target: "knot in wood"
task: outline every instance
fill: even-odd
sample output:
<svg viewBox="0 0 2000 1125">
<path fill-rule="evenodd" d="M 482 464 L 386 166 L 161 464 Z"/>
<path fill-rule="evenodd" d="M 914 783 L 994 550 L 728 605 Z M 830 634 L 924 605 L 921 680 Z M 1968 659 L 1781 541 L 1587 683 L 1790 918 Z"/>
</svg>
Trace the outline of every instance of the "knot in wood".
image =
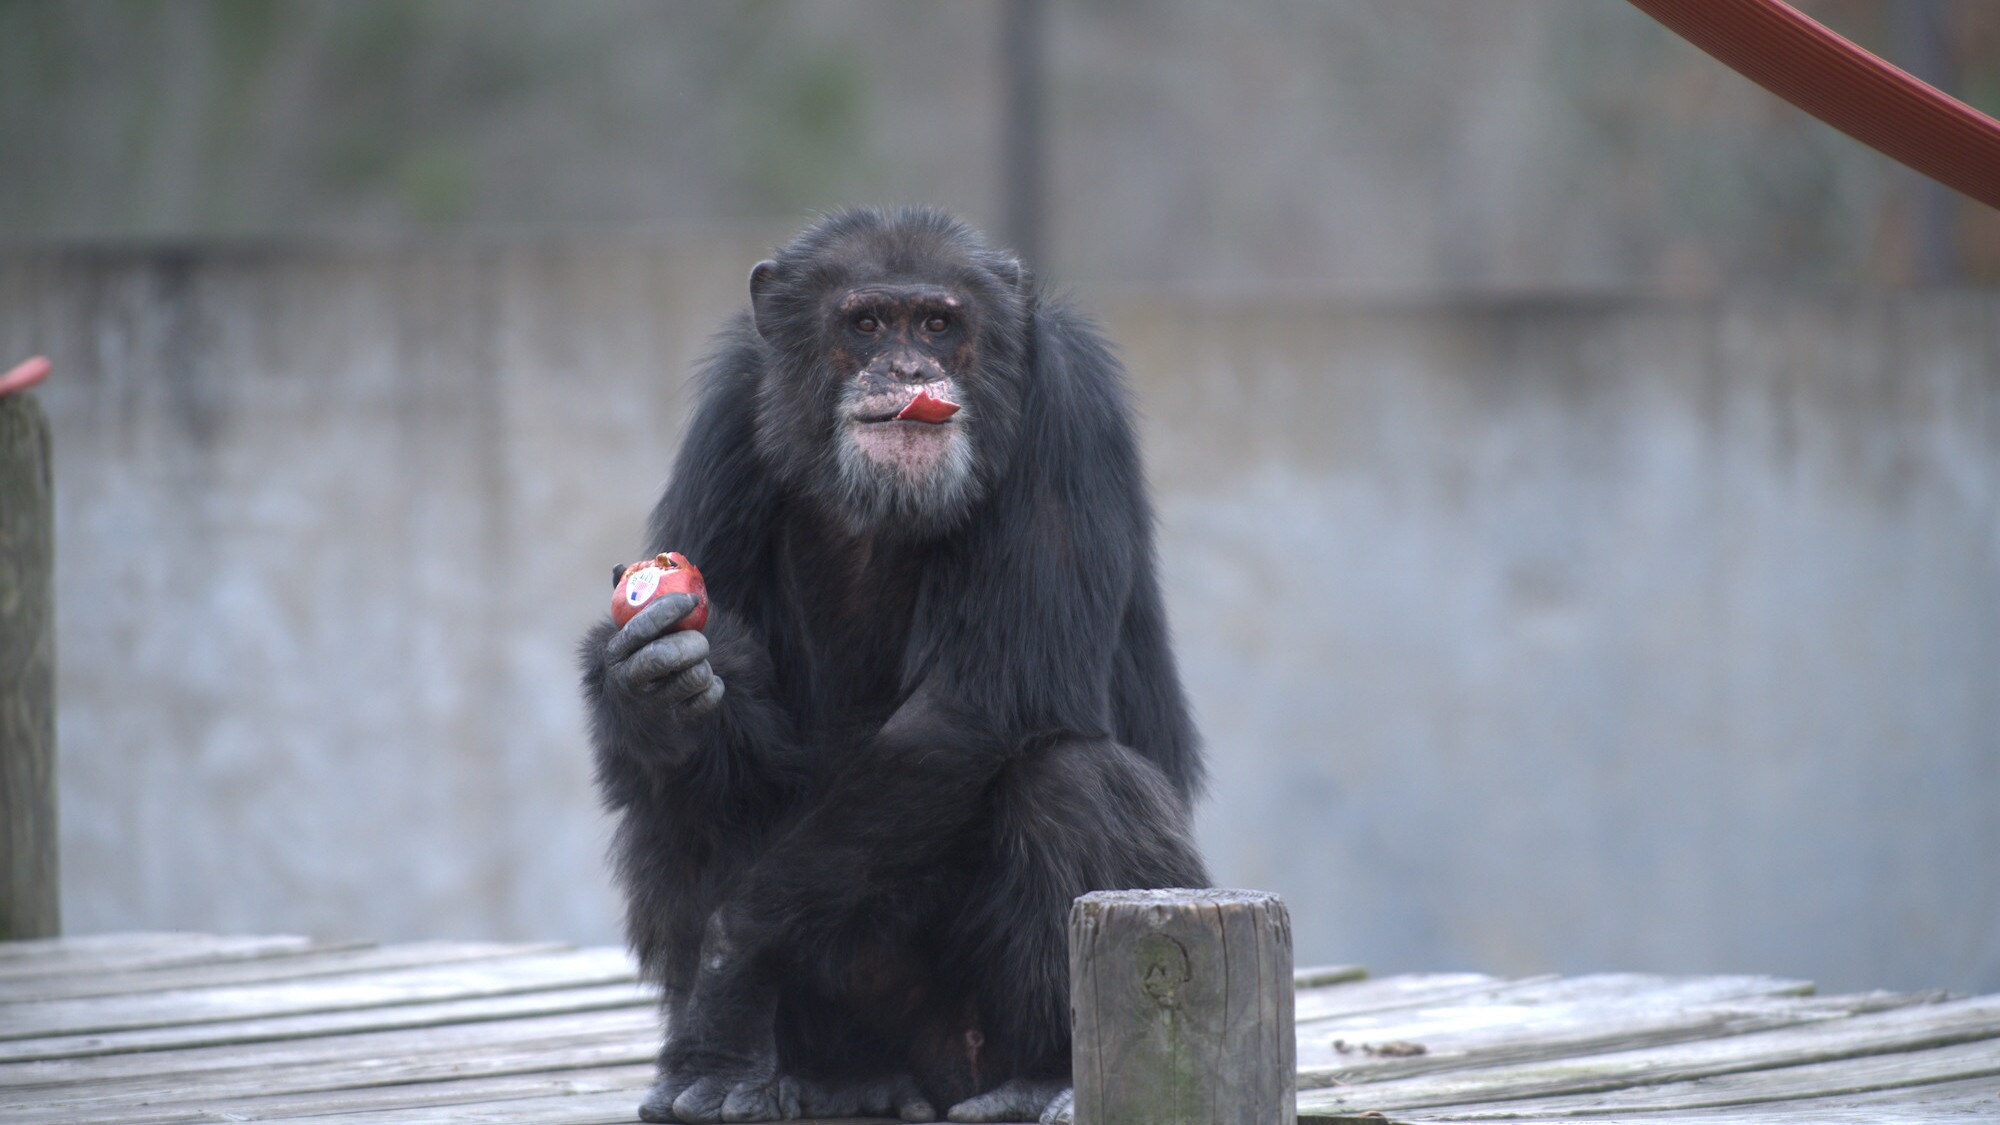
<svg viewBox="0 0 2000 1125">
<path fill-rule="evenodd" d="M 1192 975 L 1190 959 L 1185 947 L 1177 940 L 1164 934 L 1154 933 L 1139 939 L 1135 950 L 1143 989 L 1161 1008 L 1179 1007 L 1181 987 L 1190 980 Z"/>
</svg>

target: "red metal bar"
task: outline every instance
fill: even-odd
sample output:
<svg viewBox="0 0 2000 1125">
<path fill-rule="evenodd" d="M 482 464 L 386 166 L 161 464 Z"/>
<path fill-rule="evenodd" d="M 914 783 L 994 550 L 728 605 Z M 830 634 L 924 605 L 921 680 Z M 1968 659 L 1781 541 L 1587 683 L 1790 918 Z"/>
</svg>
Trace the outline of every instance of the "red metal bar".
<svg viewBox="0 0 2000 1125">
<path fill-rule="evenodd" d="M 10 369 L 4 375 L 0 375 L 0 397 L 33 387 L 49 374 L 51 367 L 50 361 L 41 356 L 34 356 Z"/>
<path fill-rule="evenodd" d="M 2000 209 L 2000 122 L 1942 92 L 1859 47 L 1780 0 L 1629 0 L 1633 5 L 1734 70 L 1824 122 L 1908 166 L 1987 205 Z"/>
</svg>

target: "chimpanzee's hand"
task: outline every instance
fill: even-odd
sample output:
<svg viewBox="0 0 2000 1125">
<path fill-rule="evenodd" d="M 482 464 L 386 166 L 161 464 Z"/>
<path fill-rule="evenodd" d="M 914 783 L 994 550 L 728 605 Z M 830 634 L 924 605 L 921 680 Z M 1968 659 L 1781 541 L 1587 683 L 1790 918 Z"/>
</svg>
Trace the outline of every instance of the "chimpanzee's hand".
<svg viewBox="0 0 2000 1125">
<path fill-rule="evenodd" d="M 709 646 L 706 636 L 695 630 L 672 631 L 672 627 L 696 607 L 696 597 L 690 593 L 662 595 L 607 638 L 604 654 L 607 688 L 628 703 L 664 708 L 676 719 L 689 720 L 714 712 L 724 694 L 724 683 L 708 664 Z"/>
</svg>

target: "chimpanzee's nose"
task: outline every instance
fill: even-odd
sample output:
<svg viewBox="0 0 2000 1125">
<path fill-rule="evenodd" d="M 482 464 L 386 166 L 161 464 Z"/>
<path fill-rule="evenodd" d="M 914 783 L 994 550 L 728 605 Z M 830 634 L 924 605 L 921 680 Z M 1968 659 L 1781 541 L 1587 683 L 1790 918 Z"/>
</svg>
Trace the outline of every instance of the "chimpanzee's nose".
<svg viewBox="0 0 2000 1125">
<path fill-rule="evenodd" d="M 898 352 L 885 358 L 889 372 L 896 379 L 907 382 L 928 381 L 935 376 L 932 364 L 922 357 L 912 352 Z"/>
</svg>

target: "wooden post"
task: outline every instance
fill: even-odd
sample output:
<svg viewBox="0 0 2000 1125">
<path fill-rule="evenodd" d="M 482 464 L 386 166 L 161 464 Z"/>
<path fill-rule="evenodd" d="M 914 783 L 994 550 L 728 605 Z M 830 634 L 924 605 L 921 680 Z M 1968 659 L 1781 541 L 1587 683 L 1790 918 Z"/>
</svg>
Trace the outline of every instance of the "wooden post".
<svg viewBox="0 0 2000 1125">
<path fill-rule="evenodd" d="M 1295 1125 L 1296 1115 L 1292 953 L 1288 914 L 1281 898 L 1271 893 L 1235 890 L 1178 889 L 1089 893 L 1075 900 L 1069 922 L 1074 1039 L 1073 1062 L 1076 1125 Z"/>
<path fill-rule="evenodd" d="M 0 395 L 0 940 L 55 936 L 59 928 L 55 821 L 52 573 L 53 539 L 49 428 L 45 417 L 32 395 Z"/>
</svg>

